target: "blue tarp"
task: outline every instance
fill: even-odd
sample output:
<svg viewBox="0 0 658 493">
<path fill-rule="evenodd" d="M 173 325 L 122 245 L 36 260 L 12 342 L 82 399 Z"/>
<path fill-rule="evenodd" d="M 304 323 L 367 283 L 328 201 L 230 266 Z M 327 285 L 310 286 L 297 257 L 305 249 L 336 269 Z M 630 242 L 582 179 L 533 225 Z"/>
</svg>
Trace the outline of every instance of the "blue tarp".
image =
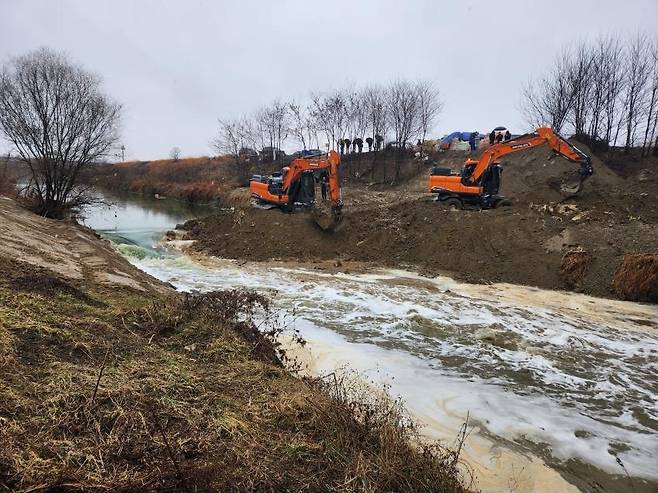
<svg viewBox="0 0 658 493">
<path fill-rule="evenodd" d="M 460 135 L 461 137 L 462 132 L 453 132 L 447 136 L 442 139 L 441 143 L 444 144 L 449 144 L 455 139 L 461 139 Z"/>
<path fill-rule="evenodd" d="M 469 141 L 470 137 L 473 132 L 456 131 L 450 134 L 442 139 L 441 142 L 443 144 L 450 144 L 454 139 L 458 139 L 461 141 Z"/>
</svg>

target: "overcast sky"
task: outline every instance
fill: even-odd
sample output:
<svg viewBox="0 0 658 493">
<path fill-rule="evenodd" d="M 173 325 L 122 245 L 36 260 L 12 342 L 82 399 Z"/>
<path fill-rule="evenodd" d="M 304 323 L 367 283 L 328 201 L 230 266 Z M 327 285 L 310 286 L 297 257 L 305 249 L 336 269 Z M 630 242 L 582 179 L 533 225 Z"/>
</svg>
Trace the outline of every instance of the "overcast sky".
<svg viewBox="0 0 658 493">
<path fill-rule="evenodd" d="M 519 111 L 520 88 L 532 76 L 541 75 L 564 44 L 610 32 L 626 34 L 641 30 L 654 34 L 658 29 L 658 0 L 552 0 L 547 2 L 527 0 L 407 0 L 283 1 L 139 0 L 0 0 L 0 62 L 5 63 L 15 56 L 43 46 L 67 52 L 73 60 L 102 75 L 105 91 L 124 105 L 122 132 L 127 158 L 148 159 L 167 156 L 172 146 L 180 146 L 183 156 L 207 155 L 218 117 L 240 116 L 276 99 L 305 101 L 310 91 L 328 90 L 350 84 L 358 86 L 400 78 L 433 80 L 440 89 L 446 106 L 432 136 L 458 130 L 487 130 L 503 124 L 515 131 L 526 129 Z"/>
</svg>

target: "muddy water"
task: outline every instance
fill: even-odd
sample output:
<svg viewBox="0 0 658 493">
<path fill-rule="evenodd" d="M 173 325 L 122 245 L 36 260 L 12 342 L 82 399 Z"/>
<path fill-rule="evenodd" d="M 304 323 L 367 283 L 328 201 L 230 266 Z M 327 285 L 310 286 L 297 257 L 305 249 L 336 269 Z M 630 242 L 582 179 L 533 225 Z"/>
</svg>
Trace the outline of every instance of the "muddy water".
<svg viewBox="0 0 658 493">
<path fill-rule="evenodd" d="M 359 274 L 333 273 L 311 268 L 219 261 L 196 262 L 182 255 L 163 254 L 153 245 L 157 234 L 145 235 L 152 223 L 137 224 L 129 221 L 136 234 L 117 224 L 108 234 L 121 239 L 119 249 L 143 270 L 184 290 L 205 290 L 247 287 L 271 294 L 279 311 L 279 323 L 299 329 L 310 344 L 299 355 L 313 373 L 324 373 L 348 367 L 376 386 L 387 384 L 392 395 L 402 397 L 411 413 L 424 425 L 423 434 L 452 444 L 462 423 L 468 418 L 470 433 L 465 443 L 464 458 L 471 465 L 479 487 L 486 491 L 566 491 L 578 489 L 593 491 L 656 491 L 658 472 L 658 310 L 652 306 L 612 301 L 508 285 L 478 286 L 459 283 L 447 278 L 426 279 L 404 271 L 382 270 Z M 168 225 L 180 221 L 159 210 Z"/>
</svg>

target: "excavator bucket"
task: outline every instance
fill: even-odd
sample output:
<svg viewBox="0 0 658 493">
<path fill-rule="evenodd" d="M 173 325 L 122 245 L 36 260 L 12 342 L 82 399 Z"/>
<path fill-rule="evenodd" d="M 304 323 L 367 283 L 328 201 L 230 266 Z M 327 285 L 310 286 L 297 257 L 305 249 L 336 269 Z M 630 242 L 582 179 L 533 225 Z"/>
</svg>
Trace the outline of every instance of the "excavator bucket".
<svg viewBox="0 0 658 493">
<path fill-rule="evenodd" d="M 567 198 L 576 195 L 582 190 L 584 181 L 593 174 L 593 170 L 589 157 L 585 162 L 581 163 L 581 166 L 579 170 L 561 183 L 560 188 L 560 192 Z"/>
<path fill-rule="evenodd" d="M 560 192 L 567 198 L 574 195 L 578 194 L 582 189 L 583 179 L 578 179 L 574 180 L 570 180 L 561 184 L 560 188 Z"/>
<path fill-rule="evenodd" d="M 334 231 L 340 223 L 342 219 L 341 206 L 335 206 L 331 207 L 325 202 L 315 203 L 311 213 L 312 219 L 316 225 L 324 231 Z"/>
</svg>

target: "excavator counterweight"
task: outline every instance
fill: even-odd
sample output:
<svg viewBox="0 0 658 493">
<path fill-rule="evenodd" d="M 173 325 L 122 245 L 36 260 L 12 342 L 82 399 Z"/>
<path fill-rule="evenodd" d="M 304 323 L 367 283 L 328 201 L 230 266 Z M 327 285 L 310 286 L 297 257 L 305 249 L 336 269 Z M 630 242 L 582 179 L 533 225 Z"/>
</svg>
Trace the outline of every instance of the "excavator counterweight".
<svg viewBox="0 0 658 493">
<path fill-rule="evenodd" d="M 523 135 L 507 141 L 492 145 L 484 151 L 478 160 L 467 159 L 460 175 L 453 174 L 450 169 L 434 167 L 429 178 L 428 190 L 435 195 L 436 200 L 460 209 L 465 205 L 472 205 L 482 208 L 493 208 L 508 203 L 507 199 L 499 194 L 502 175 L 499 159 L 508 154 L 547 144 L 558 154 L 570 161 L 581 165 L 577 171 L 575 183 L 561 186 L 561 192 L 568 196 L 575 195 L 581 190 L 583 181 L 594 173 L 590 157 L 550 128 L 539 128 L 534 132 Z"/>
</svg>

